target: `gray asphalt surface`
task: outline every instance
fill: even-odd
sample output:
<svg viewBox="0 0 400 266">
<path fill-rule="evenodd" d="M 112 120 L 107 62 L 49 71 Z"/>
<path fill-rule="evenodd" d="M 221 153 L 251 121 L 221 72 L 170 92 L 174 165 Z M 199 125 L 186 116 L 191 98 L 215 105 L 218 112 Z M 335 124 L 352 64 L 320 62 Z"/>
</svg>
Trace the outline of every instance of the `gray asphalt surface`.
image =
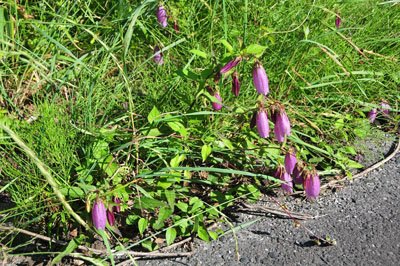
<svg viewBox="0 0 400 266">
<path fill-rule="evenodd" d="M 399 208 L 400 174 L 400 154 L 397 154 L 391 161 L 361 178 L 346 183 L 344 187 L 334 191 L 328 190 L 315 202 L 310 202 L 301 198 L 285 197 L 277 198 L 280 202 L 285 204 L 290 210 L 309 214 L 323 216 L 313 220 L 308 220 L 301 223 L 319 237 L 327 235 L 336 240 L 336 246 L 317 246 L 310 238 L 310 234 L 302 227 L 297 227 L 293 220 L 267 217 L 263 215 L 253 215 L 238 213 L 236 224 L 244 223 L 260 217 L 265 218 L 236 233 L 239 246 L 238 251 L 241 257 L 237 260 L 234 237 L 230 234 L 208 244 L 198 241 L 194 244 L 197 251 L 192 257 L 171 259 L 141 261 L 138 265 L 387 265 L 400 265 L 400 212 Z M 364 164 L 368 165 L 381 159 L 388 153 L 393 143 L 393 138 L 387 136 L 386 142 L 378 144 L 372 141 L 366 143 L 367 151 L 364 157 Z M 277 208 L 273 201 L 267 198 L 258 203 Z"/>
</svg>

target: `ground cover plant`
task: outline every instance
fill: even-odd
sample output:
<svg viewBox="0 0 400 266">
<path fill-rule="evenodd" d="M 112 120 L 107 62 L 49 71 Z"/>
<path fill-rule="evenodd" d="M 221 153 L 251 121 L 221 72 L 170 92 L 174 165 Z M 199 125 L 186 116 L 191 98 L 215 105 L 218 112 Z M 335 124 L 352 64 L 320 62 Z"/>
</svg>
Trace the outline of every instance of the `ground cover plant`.
<svg viewBox="0 0 400 266">
<path fill-rule="evenodd" d="M 341 176 L 351 177 L 350 169 L 363 167 L 357 162 L 358 148 L 352 146 L 353 139 L 365 137 L 375 127 L 394 132 L 398 131 L 400 70 L 398 59 L 400 51 L 400 15 L 398 3 L 373 1 L 226 1 L 222 0 L 202 1 L 72 1 L 0 1 L 1 122 L 0 138 L 1 142 L 0 191 L 3 202 L 0 211 L 2 253 L 10 256 L 23 253 L 48 254 L 58 263 L 65 255 L 76 256 L 96 264 L 114 262 L 114 255 L 128 250 L 153 251 L 193 235 L 208 242 L 224 232 L 209 227 L 216 222 L 230 222 L 224 212 L 239 200 L 256 201 L 262 193 L 268 194 L 301 192 L 309 200 L 315 200 L 320 192 L 320 184 Z M 15 228 L 28 230 L 67 244 L 33 245 L 34 239 L 21 236 Z M 89 247 L 101 239 L 107 250 L 104 254 L 78 253 L 78 245 Z"/>
</svg>

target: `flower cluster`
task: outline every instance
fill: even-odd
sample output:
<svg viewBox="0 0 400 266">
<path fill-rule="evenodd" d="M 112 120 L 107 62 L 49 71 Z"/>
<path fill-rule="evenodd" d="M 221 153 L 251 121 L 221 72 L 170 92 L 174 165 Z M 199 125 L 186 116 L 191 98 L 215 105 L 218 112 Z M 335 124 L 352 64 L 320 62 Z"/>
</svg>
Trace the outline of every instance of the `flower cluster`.
<svg viewBox="0 0 400 266">
<path fill-rule="evenodd" d="M 269 121 L 273 122 L 273 130 L 275 138 L 279 143 L 286 143 L 287 138 L 291 135 L 291 123 L 283 105 L 275 101 L 266 101 L 267 97 L 270 92 L 268 76 L 261 62 L 256 59 L 252 71 L 252 78 L 254 86 L 258 94 L 262 95 L 258 109 L 253 116 L 250 124 L 251 128 L 256 127 L 258 133 L 261 138 L 270 138 L 270 126 Z M 307 197 L 314 200 L 319 194 L 320 188 L 320 182 L 319 177 L 315 169 L 309 170 L 304 167 L 304 163 L 297 160 L 295 150 L 291 147 L 284 158 L 284 165 L 278 165 L 274 176 L 283 182 L 281 188 L 288 193 L 293 193 L 294 184 L 302 184 Z M 236 56 L 221 67 L 214 77 L 214 83 L 217 84 L 223 75 L 232 73 L 232 93 L 238 98 L 240 89 L 240 84 L 238 71 L 234 70 L 243 60 L 243 56 Z M 212 103 L 212 107 L 214 111 L 218 111 L 222 109 L 222 98 L 218 89 L 207 86 L 206 88 L 210 95 L 215 98 Z M 265 105 L 266 102 L 271 103 L 268 109 Z"/>
<path fill-rule="evenodd" d="M 281 186 L 284 191 L 288 193 L 293 193 L 293 184 L 302 184 L 307 198 L 312 199 L 316 199 L 320 192 L 320 180 L 317 172 L 315 169 L 311 170 L 311 171 L 305 168 L 302 162 L 297 160 L 296 154 L 293 148 L 290 148 L 287 152 L 285 156 L 284 162 L 284 166 L 278 165 L 277 169 L 274 176 L 284 182 Z"/>
<path fill-rule="evenodd" d="M 105 230 L 106 225 L 107 221 L 110 226 L 114 226 L 115 224 L 115 213 L 119 213 L 121 210 L 120 206 L 121 202 L 121 201 L 118 197 L 114 197 L 113 200 L 113 205 L 110 205 L 106 210 L 106 208 L 102 200 L 98 198 L 93 205 L 92 212 L 92 220 L 94 227 L 98 230 Z"/>
</svg>

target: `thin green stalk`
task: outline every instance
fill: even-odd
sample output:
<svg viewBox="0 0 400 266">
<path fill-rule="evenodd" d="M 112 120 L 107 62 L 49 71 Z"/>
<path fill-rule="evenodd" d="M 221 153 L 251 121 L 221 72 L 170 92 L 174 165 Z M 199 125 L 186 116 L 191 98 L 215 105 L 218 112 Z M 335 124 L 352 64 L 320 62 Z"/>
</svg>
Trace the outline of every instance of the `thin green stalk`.
<svg viewBox="0 0 400 266">
<path fill-rule="evenodd" d="M 247 35 L 248 16 L 248 0 L 244 0 L 245 7 L 244 14 L 244 21 L 243 26 L 244 30 L 243 39 L 243 46 L 246 47 Z"/>
</svg>

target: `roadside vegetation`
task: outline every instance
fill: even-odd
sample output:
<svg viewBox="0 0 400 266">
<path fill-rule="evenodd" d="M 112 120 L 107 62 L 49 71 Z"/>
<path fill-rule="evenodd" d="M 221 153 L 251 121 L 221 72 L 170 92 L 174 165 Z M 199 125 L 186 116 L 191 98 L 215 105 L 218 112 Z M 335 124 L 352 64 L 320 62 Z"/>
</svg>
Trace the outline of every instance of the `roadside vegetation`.
<svg viewBox="0 0 400 266">
<path fill-rule="evenodd" d="M 0 1 L 0 200 L 0 226 L 1 252 L 10 256 L 26 253 L 51 255 L 56 263 L 68 254 L 97 264 L 114 263 L 113 253 L 130 250 L 153 251 L 192 236 L 208 241 L 218 238 L 224 231 L 210 226 L 216 223 L 231 223 L 224 212 L 241 200 L 255 201 L 264 193 L 271 195 L 296 193 L 313 201 L 319 196 L 319 185 L 339 177 L 351 176 L 351 169 L 364 167 L 356 160 L 360 150 L 351 143 L 370 134 L 373 128 L 394 132 L 398 131 L 400 88 L 400 13 L 398 1 L 229 1 L 225 0 L 135 1 L 4 1 Z M 70 245 L 34 245 L 38 240 L 21 235 L 16 229 L 24 229 Z M 82 253 L 78 245 L 90 247 L 97 239 L 103 242 L 107 250 L 104 254 Z"/>
</svg>

